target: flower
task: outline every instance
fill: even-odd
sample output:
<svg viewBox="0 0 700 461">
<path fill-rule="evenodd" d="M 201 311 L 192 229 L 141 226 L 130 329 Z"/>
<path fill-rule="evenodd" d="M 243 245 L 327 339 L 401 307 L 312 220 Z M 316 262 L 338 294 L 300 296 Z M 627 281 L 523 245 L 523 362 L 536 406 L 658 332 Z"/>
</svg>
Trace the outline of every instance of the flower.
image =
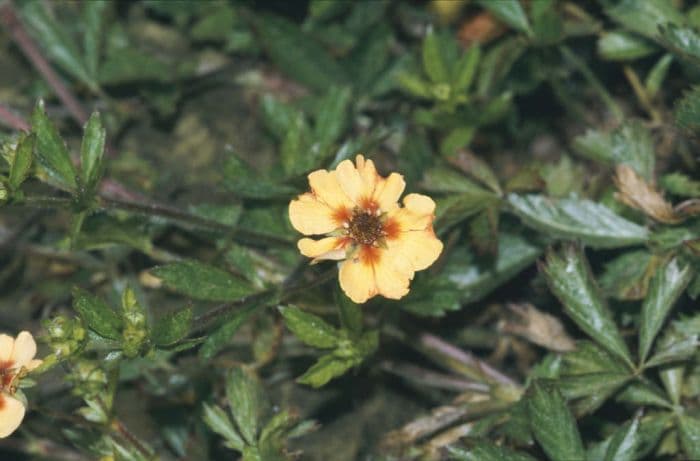
<svg viewBox="0 0 700 461">
<path fill-rule="evenodd" d="M 303 255 L 313 258 L 312 263 L 327 259 L 339 261 L 339 279 L 341 287 L 348 297 L 358 304 L 378 294 L 391 299 L 399 299 L 407 294 L 415 271 L 426 269 L 435 261 L 442 251 L 443 245 L 436 237 L 432 226 L 435 204 L 429 197 L 418 194 L 409 194 L 403 198 L 403 208 L 397 203 L 406 186 L 401 174 L 392 173 L 386 178 L 379 175 L 372 160 L 367 160 L 361 155 L 357 155 L 355 165 L 349 160 L 342 161 L 334 171 L 318 170 L 308 175 L 311 192 L 302 194 L 289 204 L 289 217 L 294 228 L 305 235 L 326 235 L 322 239 L 303 238 L 298 241 L 298 248 Z"/>
<path fill-rule="evenodd" d="M 42 361 L 34 358 L 37 348 L 34 338 L 29 332 L 23 331 L 15 338 L 5 334 L 0 334 L 0 439 L 12 434 L 20 424 L 25 414 L 25 404 L 23 400 L 18 399 L 15 395 L 17 391 L 19 381 L 30 371 L 41 365 Z"/>
</svg>

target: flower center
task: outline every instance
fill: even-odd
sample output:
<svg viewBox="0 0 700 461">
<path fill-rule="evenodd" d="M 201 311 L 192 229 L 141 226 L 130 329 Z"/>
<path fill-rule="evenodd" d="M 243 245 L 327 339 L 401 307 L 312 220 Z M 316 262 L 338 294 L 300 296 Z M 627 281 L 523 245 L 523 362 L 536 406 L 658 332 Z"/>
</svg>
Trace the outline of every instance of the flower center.
<svg viewBox="0 0 700 461">
<path fill-rule="evenodd" d="M 352 212 L 352 217 L 347 227 L 347 231 L 350 237 L 360 244 L 371 245 L 384 236 L 383 223 L 380 216 L 370 211 L 362 210 L 357 208 Z"/>
</svg>

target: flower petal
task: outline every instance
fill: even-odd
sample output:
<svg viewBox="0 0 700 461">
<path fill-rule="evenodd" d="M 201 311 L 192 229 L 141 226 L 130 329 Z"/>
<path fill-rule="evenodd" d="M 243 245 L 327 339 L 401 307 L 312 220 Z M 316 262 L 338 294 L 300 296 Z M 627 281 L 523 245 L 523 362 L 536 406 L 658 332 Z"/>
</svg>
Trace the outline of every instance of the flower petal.
<svg viewBox="0 0 700 461">
<path fill-rule="evenodd" d="M 310 193 L 306 193 L 301 195 L 290 203 L 289 208 L 289 216 L 292 226 L 301 233 L 309 235 L 318 234 L 324 234 L 333 231 L 339 227 L 334 216 L 333 210 L 323 203 L 319 201 Z"/>
<path fill-rule="evenodd" d="M 6 393 L 0 393 L 0 438 L 4 438 L 12 434 L 20 425 L 25 415 L 25 408 L 22 402 Z"/>
<path fill-rule="evenodd" d="M 406 295 L 409 291 L 409 282 L 413 277 L 413 271 L 410 263 L 400 252 L 388 250 L 382 250 L 379 258 L 375 261 L 373 266 L 375 281 L 379 294 L 387 298 L 394 299 L 399 299 Z"/>
<path fill-rule="evenodd" d="M 434 214 L 435 204 L 433 200 L 426 196 L 418 194 L 409 194 L 403 200 L 405 207 L 396 209 L 389 213 L 389 219 L 395 221 L 398 225 L 398 229 L 403 232 L 427 229 L 432 223 L 434 218 Z"/>
<path fill-rule="evenodd" d="M 39 367 L 43 362 L 43 360 L 39 359 L 34 359 L 24 365 L 27 370 L 27 371 L 31 371 Z"/>
<path fill-rule="evenodd" d="M 421 270 L 425 269 L 434 263 L 442 252 L 443 246 L 442 242 L 436 237 L 432 229 L 403 232 L 399 233 L 396 239 L 392 240 L 387 240 L 387 244 L 392 252 L 396 251 L 405 256 L 415 271 Z"/>
<path fill-rule="evenodd" d="M 302 255 L 317 259 L 332 259 L 336 260 L 345 258 L 345 239 L 341 237 L 328 237 L 317 240 L 306 238 L 299 240 L 297 245 Z"/>
<path fill-rule="evenodd" d="M 14 347 L 14 341 L 15 341 L 13 337 L 5 334 L 0 334 L 0 362 L 8 362 L 11 358 Z"/>
<path fill-rule="evenodd" d="M 403 176 L 397 173 L 391 173 L 388 178 L 382 180 L 374 192 L 373 196 L 374 200 L 382 211 L 387 212 L 395 208 L 399 199 L 405 188 L 405 182 Z"/>
<path fill-rule="evenodd" d="M 356 204 L 360 204 L 362 198 L 370 196 L 366 192 L 363 180 L 356 168 L 350 160 L 344 160 L 336 167 L 336 176 L 341 187 L 348 197 Z"/>
<path fill-rule="evenodd" d="M 413 193 L 407 195 L 403 200 L 404 206 L 410 211 L 414 213 L 419 215 L 434 214 L 435 208 L 435 203 L 430 197 L 420 194 Z"/>
<path fill-rule="evenodd" d="M 373 296 L 377 294 L 377 288 L 375 282 L 374 274 L 371 263 L 362 260 L 358 257 L 354 258 L 349 258 L 340 263 L 339 278 L 340 285 L 345 294 L 355 303 L 363 303 Z"/>
<path fill-rule="evenodd" d="M 15 362 L 15 367 L 19 368 L 29 363 L 34 357 L 37 351 L 37 346 L 32 334 L 26 331 L 20 332 L 15 341 L 11 359 Z"/>
<path fill-rule="evenodd" d="M 356 155 L 356 166 L 364 185 L 363 190 L 367 197 L 371 197 L 374 193 L 376 187 L 382 180 L 377 171 L 374 162 L 370 159 L 365 159 L 363 155 Z"/>
<path fill-rule="evenodd" d="M 311 189 L 318 199 L 326 204 L 332 209 L 345 208 L 351 209 L 354 205 L 353 203 L 341 187 L 335 172 L 330 172 L 326 170 L 318 170 L 309 174 L 308 178 Z"/>
</svg>

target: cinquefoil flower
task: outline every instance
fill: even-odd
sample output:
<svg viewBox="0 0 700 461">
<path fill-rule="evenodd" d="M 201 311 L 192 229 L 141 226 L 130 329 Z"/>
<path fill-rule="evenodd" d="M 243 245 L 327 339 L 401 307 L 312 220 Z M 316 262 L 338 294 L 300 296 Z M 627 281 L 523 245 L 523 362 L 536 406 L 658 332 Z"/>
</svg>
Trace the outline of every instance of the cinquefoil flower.
<svg viewBox="0 0 700 461">
<path fill-rule="evenodd" d="M 25 374 L 41 365 L 42 361 L 34 358 L 37 348 L 34 338 L 29 332 L 23 331 L 15 338 L 5 334 L 0 334 L 0 438 L 7 437 L 15 431 L 23 419 L 25 412 L 25 403 L 15 396 L 19 382 Z"/>
<path fill-rule="evenodd" d="M 342 289 L 353 302 L 362 303 L 376 295 L 397 300 L 407 294 L 415 271 L 426 269 L 434 262 L 442 251 L 443 245 L 436 237 L 432 225 L 434 217 L 435 203 L 429 197 L 418 194 L 409 194 L 403 198 L 403 207 L 397 203 L 406 186 L 401 174 L 393 173 L 386 178 L 379 175 L 372 160 L 367 160 L 361 155 L 357 155 L 355 165 L 349 160 L 342 161 L 334 171 L 318 170 L 308 175 L 311 192 L 303 194 L 289 204 L 290 220 L 295 229 L 306 235 L 326 235 L 320 239 L 302 238 L 297 245 L 303 255 L 314 258 L 312 262 L 328 259 L 342 261 L 339 265 L 339 280 Z"/>
</svg>

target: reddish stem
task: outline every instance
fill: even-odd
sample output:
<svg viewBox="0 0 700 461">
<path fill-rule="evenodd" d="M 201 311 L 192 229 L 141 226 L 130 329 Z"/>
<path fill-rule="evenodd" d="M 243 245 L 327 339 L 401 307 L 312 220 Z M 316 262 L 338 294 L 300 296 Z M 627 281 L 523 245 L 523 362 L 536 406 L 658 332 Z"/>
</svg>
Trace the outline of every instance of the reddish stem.
<svg viewBox="0 0 700 461">
<path fill-rule="evenodd" d="M 0 103 L 0 121 L 11 129 L 21 131 L 30 131 L 30 125 L 21 117 L 13 113 L 10 108 Z"/>
</svg>

